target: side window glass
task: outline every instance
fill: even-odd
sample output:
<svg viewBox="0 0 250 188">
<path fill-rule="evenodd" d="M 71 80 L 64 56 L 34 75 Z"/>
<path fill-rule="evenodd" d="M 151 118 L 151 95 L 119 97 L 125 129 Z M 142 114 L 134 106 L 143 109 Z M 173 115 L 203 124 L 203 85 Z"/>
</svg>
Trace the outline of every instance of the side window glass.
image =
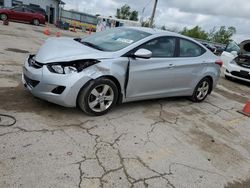
<svg viewBox="0 0 250 188">
<path fill-rule="evenodd" d="M 225 50 L 226 51 L 230 53 L 233 51 L 239 52 L 240 51 L 240 47 L 234 42 L 230 42 L 227 46 Z"/>
<path fill-rule="evenodd" d="M 180 39 L 180 49 L 179 56 L 182 57 L 196 57 L 202 55 L 204 51 L 200 46 L 190 41 L 184 39 Z"/>
<path fill-rule="evenodd" d="M 21 7 L 17 7 L 12 9 L 14 11 L 20 12 L 23 12 L 23 8 Z"/>
<path fill-rule="evenodd" d="M 174 57 L 175 47 L 175 38 L 164 37 L 160 37 L 160 38 L 155 39 L 148 42 L 140 47 L 140 48 L 144 48 L 150 50 L 152 53 L 152 57 Z"/>
<path fill-rule="evenodd" d="M 33 11 L 29 9 L 25 8 L 24 11 L 28 13 L 33 13 Z"/>
</svg>

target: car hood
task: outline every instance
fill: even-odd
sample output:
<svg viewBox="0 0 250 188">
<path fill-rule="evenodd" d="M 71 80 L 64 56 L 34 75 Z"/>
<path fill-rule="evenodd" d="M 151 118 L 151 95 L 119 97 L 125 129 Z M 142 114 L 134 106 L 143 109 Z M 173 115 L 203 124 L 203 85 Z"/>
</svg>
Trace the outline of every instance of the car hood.
<svg viewBox="0 0 250 188">
<path fill-rule="evenodd" d="M 239 48 L 240 46 L 240 54 L 242 54 L 250 56 L 250 39 L 248 40 L 246 40 L 240 43 Z"/>
<path fill-rule="evenodd" d="M 44 64 L 48 63 L 57 62 L 64 62 L 83 59 L 91 59 L 112 58 L 112 54 L 113 53 L 100 51 L 82 44 L 80 42 L 76 41 L 72 38 L 62 37 L 58 38 L 50 38 L 45 41 L 45 42 L 38 51 L 35 57 L 36 61 Z"/>
</svg>

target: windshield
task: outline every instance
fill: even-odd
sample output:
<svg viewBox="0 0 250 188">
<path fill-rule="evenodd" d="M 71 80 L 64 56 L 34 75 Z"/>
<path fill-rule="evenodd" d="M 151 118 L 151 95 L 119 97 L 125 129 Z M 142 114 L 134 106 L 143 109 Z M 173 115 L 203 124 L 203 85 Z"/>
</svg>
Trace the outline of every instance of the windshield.
<svg viewBox="0 0 250 188">
<path fill-rule="evenodd" d="M 103 51 L 111 51 L 111 52 L 120 50 L 144 38 L 152 34 L 134 29 L 126 28 L 113 28 L 115 29 L 110 29 L 100 32 L 94 34 L 83 38 L 81 39 L 81 43 Z"/>
<path fill-rule="evenodd" d="M 227 46 L 225 50 L 226 51 L 230 53 L 233 51 L 235 51 L 239 53 L 240 52 L 240 48 L 237 44 L 237 43 L 233 41 L 231 42 L 227 45 Z"/>
</svg>

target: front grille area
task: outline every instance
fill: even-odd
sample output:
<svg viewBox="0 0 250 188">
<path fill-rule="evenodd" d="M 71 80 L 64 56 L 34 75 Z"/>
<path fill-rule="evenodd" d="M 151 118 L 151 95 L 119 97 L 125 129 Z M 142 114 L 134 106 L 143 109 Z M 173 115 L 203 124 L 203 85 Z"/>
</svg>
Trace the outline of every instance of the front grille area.
<svg viewBox="0 0 250 188">
<path fill-rule="evenodd" d="M 35 80 L 33 80 L 29 78 L 25 75 L 24 74 L 24 78 L 27 84 L 28 86 L 29 84 L 29 86 L 34 88 L 35 87 L 39 84 L 39 81 Z"/>
<path fill-rule="evenodd" d="M 28 62 L 29 66 L 34 67 L 32 68 L 38 69 L 42 68 L 43 64 L 40 63 L 34 60 L 34 55 L 30 55 L 29 59 L 28 57 Z"/>
<path fill-rule="evenodd" d="M 239 78 L 249 79 L 250 81 L 250 76 L 248 72 L 244 71 L 239 72 L 235 71 L 233 71 L 230 73 L 234 76 L 241 77 Z"/>
</svg>

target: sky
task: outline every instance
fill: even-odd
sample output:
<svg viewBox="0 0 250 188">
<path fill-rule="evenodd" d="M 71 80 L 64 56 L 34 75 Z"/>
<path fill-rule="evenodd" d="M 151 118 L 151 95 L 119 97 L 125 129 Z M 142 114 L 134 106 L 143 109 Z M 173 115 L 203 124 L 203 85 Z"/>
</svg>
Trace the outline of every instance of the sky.
<svg viewBox="0 0 250 188">
<path fill-rule="evenodd" d="M 168 28 L 176 28 L 180 30 L 184 27 L 190 28 L 198 25 L 207 31 L 211 30 L 214 26 L 218 28 L 221 26 L 234 26 L 237 30 L 237 34 L 232 37 L 237 43 L 250 38 L 250 0 L 223 0 L 225 1 L 217 0 L 158 0 L 158 4 L 155 19 L 156 26 L 162 26 L 164 25 Z M 128 4 L 133 10 L 137 10 L 139 13 L 139 18 L 143 17 L 145 19 L 151 16 L 154 0 L 62 0 L 66 3 L 65 8 L 68 9 L 74 9 L 83 12 L 94 14 L 100 14 L 104 16 L 115 16 L 117 7 L 118 9 L 125 4 Z"/>
</svg>

